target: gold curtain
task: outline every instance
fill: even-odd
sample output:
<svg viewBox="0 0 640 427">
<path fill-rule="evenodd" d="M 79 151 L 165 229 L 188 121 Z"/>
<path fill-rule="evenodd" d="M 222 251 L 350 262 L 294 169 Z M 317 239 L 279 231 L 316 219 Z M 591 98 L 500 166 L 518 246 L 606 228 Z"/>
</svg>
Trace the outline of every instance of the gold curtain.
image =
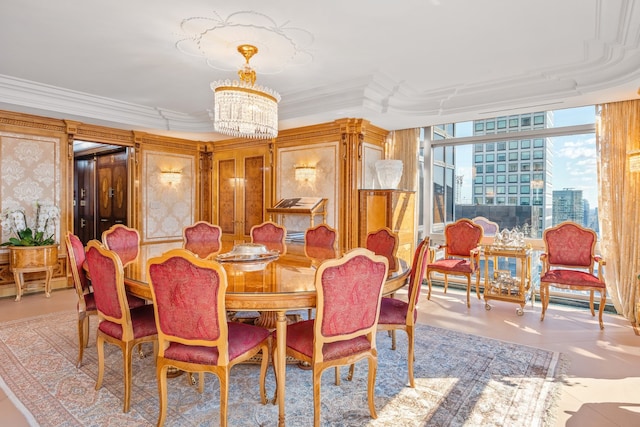
<svg viewBox="0 0 640 427">
<path fill-rule="evenodd" d="M 403 173 L 398 188 L 403 189 L 417 191 L 418 175 L 417 170 L 418 160 L 419 128 L 409 129 L 394 131 L 390 133 L 388 144 L 387 155 L 389 159 L 403 160 Z"/>
<path fill-rule="evenodd" d="M 631 321 L 636 321 L 635 305 L 640 296 L 637 277 L 640 271 L 640 173 L 629 172 L 628 152 L 640 149 L 640 99 L 599 105 L 599 124 L 596 128 L 596 143 L 598 159 L 599 205 L 599 217 L 602 254 L 606 262 L 605 271 L 605 279 L 607 283 L 607 290 L 617 311 Z"/>
</svg>

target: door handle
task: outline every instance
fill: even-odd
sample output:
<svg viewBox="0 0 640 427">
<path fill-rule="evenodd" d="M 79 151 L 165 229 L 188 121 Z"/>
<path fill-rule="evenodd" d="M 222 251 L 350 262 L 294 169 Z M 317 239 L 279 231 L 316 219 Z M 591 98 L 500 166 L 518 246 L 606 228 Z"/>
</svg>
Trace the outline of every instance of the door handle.
<svg viewBox="0 0 640 427">
<path fill-rule="evenodd" d="M 85 228 L 86 226 L 86 220 L 83 218 L 81 218 L 80 221 L 80 228 Z"/>
</svg>

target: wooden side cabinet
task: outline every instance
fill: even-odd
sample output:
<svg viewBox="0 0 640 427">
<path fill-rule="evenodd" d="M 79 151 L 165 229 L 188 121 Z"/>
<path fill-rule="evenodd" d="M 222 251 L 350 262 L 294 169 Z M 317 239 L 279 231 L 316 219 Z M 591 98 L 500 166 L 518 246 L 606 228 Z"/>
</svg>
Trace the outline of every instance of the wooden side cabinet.
<svg viewBox="0 0 640 427">
<path fill-rule="evenodd" d="M 364 248 L 366 241 L 366 237 L 369 232 L 377 230 L 383 227 L 388 227 L 399 236 L 399 247 L 396 255 L 411 265 L 415 244 L 415 192 L 400 190 L 376 190 L 360 189 L 359 194 L 359 245 Z"/>
</svg>

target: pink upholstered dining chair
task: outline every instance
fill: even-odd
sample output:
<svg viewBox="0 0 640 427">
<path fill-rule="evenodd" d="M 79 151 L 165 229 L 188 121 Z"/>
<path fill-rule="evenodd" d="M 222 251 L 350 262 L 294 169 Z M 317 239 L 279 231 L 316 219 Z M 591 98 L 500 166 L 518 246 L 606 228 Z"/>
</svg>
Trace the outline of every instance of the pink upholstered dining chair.
<svg viewBox="0 0 640 427">
<path fill-rule="evenodd" d="M 218 375 L 220 386 L 220 426 L 227 426 L 228 388 L 230 368 L 252 357 L 261 351 L 262 355 L 260 378 L 261 403 L 266 403 L 265 377 L 268 364 L 271 335 L 267 329 L 248 324 L 227 322 L 225 307 L 225 296 L 227 285 L 227 277 L 224 268 L 215 261 L 198 259 L 192 252 L 177 248 L 147 262 L 147 274 L 152 294 L 158 333 L 159 349 L 156 366 L 160 406 L 158 427 L 165 423 L 167 403 L 167 369 L 171 366 L 186 372 L 199 372 L 199 391 L 203 392 L 205 371 Z"/>
<path fill-rule="evenodd" d="M 605 262 L 601 257 L 595 254 L 597 235 L 593 230 L 585 228 L 574 222 L 566 221 L 544 231 L 543 236 L 545 247 L 545 252 L 541 254 L 542 268 L 540 280 L 540 295 L 542 304 L 541 321 L 543 320 L 549 303 L 549 286 L 566 289 L 584 291 L 590 291 L 590 308 L 592 316 L 595 316 L 594 307 L 594 292 L 598 291 L 600 295 L 599 310 L 599 321 L 600 329 L 604 329 L 602 316 L 606 300 L 606 286 L 603 275 Z M 593 273 L 597 263 L 597 276 Z"/>
<path fill-rule="evenodd" d="M 305 255 L 309 258 L 322 259 L 322 260 L 336 257 L 337 241 L 337 233 L 335 229 L 325 224 L 319 224 L 319 225 L 306 229 L 304 236 L 304 249 Z"/>
<path fill-rule="evenodd" d="M 374 394 L 377 365 L 376 331 L 380 310 L 382 292 L 388 273 L 388 262 L 386 258 L 363 248 L 356 248 L 346 253 L 343 257 L 325 261 L 317 269 L 315 279 L 317 294 L 317 307 L 316 318 L 287 325 L 286 344 L 286 354 L 310 364 L 313 377 L 314 427 L 320 426 L 320 393 L 322 372 L 329 367 L 336 367 L 336 383 L 338 383 L 338 368 L 364 359 L 368 359 L 368 401 L 371 418 L 377 417 L 374 401 Z"/>
<path fill-rule="evenodd" d="M 107 230 L 102 233 L 102 242 L 106 248 L 113 251 L 119 256 L 123 266 L 124 267 L 136 260 L 139 254 L 140 248 L 140 236 L 137 230 L 126 226 L 122 224 L 115 224 Z"/>
<path fill-rule="evenodd" d="M 221 248 L 222 231 L 220 227 L 212 224 L 206 221 L 199 221 L 191 225 L 183 228 L 183 248 L 188 250 L 195 254 L 199 257 L 205 259 L 215 257 L 219 252 Z"/>
<path fill-rule="evenodd" d="M 470 307 L 471 276 L 475 274 L 476 278 L 476 291 L 478 299 L 480 299 L 479 285 L 480 275 L 479 263 L 480 251 L 480 246 L 483 236 L 483 228 L 469 219 L 464 218 L 446 226 L 444 231 L 445 237 L 445 244 L 438 247 L 438 249 L 444 249 L 444 255 L 442 259 L 436 260 L 431 260 L 427 267 L 428 293 L 428 299 L 430 299 L 432 286 L 431 282 L 432 278 L 432 273 L 438 272 L 444 275 L 444 293 L 446 293 L 448 284 L 448 275 L 459 275 L 467 277 L 467 307 Z"/>
<path fill-rule="evenodd" d="M 83 265 L 85 261 L 85 251 L 82 243 L 79 238 L 70 232 L 66 232 L 65 238 L 66 248 L 71 272 L 77 297 L 78 327 L 78 343 L 79 345 L 78 358 L 76 366 L 80 367 L 82 363 L 84 348 L 88 346 L 89 326 L 89 320 L 91 315 L 97 315 L 97 311 L 93 293 L 90 286 L 89 280 L 87 279 Z"/>
<path fill-rule="evenodd" d="M 287 249 L 285 241 L 287 232 L 285 227 L 277 224 L 270 221 L 266 221 L 261 224 L 253 226 L 250 230 L 251 243 L 256 243 L 263 244 L 270 250 L 277 250 L 283 255 L 285 254 Z"/>
<path fill-rule="evenodd" d="M 368 233 L 366 240 L 365 247 L 378 255 L 382 255 L 387 258 L 389 265 L 389 271 L 392 272 L 397 270 L 397 261 L 396 257 L 399 241 L 397 234 L 387 227 L 382 228 Z"/>
<path fill-rule="evenodd" d="M 408 374 L 410 386 L 415 388 L 414 377 L 414 362 L 415 326 L 417 318 L 417 305 L 423 280 L 426 272 L 426 268 L 429 258 L 429 238 L 427 237 L 420 242 L 415 252 L 408 284 L 408 297 L 406 301 L 391 297 L 386 297 L 382 298 L 380 315 L 378 322 L 378 330 L 387 330 L 395 332 L 397 330 L 403 330 L 407 333 L 408 341 Z M 395 333 L 392 336 L 392 349 L 395 349 Z"/>
<path fill-rule="evenodd" d="M 136 308 L 130 308 L 124 286 L 124 274 L 122 264 L 117 254 L 113 251 L 106 249 L 98 240 L 92 240 L 87 244 L 86 257 L 93 288 L 96 307 L 101 320 L 98 326 L 97 336 L 98 376 L 96 382 L 96 390 L 101 389 L 104 373 L 104 342 L 118 346 L 123 354 L 124 376 L 124 405 L 123 412 L 128 412 L 130 407 L 132 350 L 136 345 L 146 342 L 154 342 L 154 354 L 157 348 L 157 335 L 154 314 L 154 307 L 146 304 Z"/>
</svg>

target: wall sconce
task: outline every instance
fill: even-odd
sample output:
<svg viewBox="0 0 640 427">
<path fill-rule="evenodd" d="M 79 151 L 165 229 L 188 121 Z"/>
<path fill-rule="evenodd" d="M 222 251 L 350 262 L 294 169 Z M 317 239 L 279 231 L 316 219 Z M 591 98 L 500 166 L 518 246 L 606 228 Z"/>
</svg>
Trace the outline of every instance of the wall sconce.
<svg viewBox="0 0 640 427">
<path fill-rule="evenodd" d="M 629 167 L 629 171 L 632 172 L 640 172 L 640 150 L 635 150 L 628 153 Z"/>
<path fill-rule="evenodd" d="M 305 165 L 301 166 L 295 166 L 295 181 L 315 181 L 316 174 L 316 170 L 314 166 L 308 166 Z"/>
<path fill-rule="evenodd" d="M 175 184 L 179 184 L 181 180 L 181 171 L 167 170 L 163 170 L 162 172 L 161 170 L 160 180 L 162 183 L 171 186 Z"/>
</svg>

